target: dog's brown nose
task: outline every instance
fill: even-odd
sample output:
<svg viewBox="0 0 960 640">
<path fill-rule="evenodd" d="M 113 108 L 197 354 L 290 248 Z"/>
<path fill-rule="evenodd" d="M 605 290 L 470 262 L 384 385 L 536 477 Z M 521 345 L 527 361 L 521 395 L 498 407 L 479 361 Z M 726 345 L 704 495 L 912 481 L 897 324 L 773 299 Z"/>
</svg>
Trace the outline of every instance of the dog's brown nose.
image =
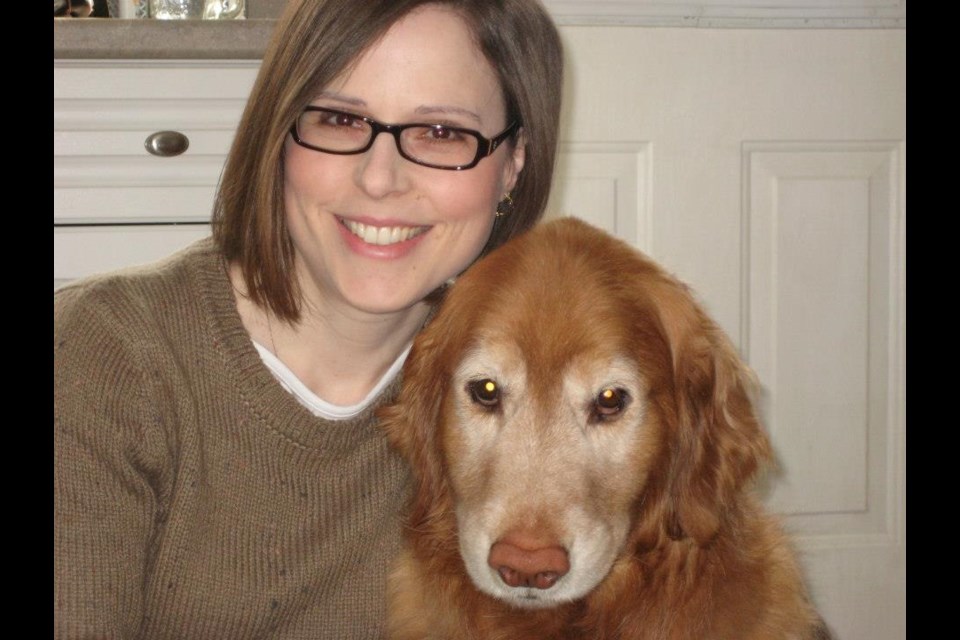
<svg viewBox="0 0 960 640">
<path fill-rule="evenodd" d="M 518 533 L 509 533 L 491 546 L 487 564 L 497 571 L 504 583 L 512 587 L 524 586 L 540 589 L 548 589 L 570 570 L 568 552 L 561 545 L 546 543 L 536 537 Z"/>
</svg>

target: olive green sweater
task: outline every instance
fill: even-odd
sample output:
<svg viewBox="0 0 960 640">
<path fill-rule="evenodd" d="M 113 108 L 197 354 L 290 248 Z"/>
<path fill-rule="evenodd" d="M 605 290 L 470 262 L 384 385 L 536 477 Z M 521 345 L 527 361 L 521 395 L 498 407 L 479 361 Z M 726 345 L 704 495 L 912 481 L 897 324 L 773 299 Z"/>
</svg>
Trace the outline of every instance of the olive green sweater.
<svg viewBox="0 0 960 640">
<path fill-rule="evenodd" d="M 224 265 L 207 239 L 157 265 L 88 279 L 62 288 L 54 295 L 54 624 L 56 637 L 219 639 L 264 638 L 359 639 L 380 637 L 384 611 L 385 576 L 401 539 L 399 513 L 407 494 L 408 472 L 376 426 L 373 411 L 397 392 L 396 380 L 371 407 L 355 418 L 334 423 L 314 417 L 278 384 L 262 362 L 240 320 Z"/>
</svg>

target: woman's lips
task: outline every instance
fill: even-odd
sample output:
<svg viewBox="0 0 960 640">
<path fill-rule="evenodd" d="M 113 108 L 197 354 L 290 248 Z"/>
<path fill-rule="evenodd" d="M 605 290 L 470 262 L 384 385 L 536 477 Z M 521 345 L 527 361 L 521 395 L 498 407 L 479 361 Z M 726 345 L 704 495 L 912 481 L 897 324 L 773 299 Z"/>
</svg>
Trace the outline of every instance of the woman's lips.
<svg viewBox="0 0 960 640">
<path fill-rule="evenodd" d="M 341 218 L 343 225 L 354 235 L 368 244 L 381 246 L 385 246 L 403 242 L 424 233 L 430 227 L 424 226 L 386 226 L 380 227 L 347 219 Z"/>
</svg>

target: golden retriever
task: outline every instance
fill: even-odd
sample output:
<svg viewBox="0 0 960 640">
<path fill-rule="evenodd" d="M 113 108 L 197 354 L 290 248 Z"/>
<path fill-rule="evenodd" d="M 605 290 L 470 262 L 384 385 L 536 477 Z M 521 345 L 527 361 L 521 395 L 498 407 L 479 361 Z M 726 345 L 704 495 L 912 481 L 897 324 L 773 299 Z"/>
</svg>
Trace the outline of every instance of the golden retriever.
<svg viewBox="0 0 960 640">
<path fill-rule="evenodd" d="M 751 378 L 728 339 L 698 305 L 687 288 L 629 245 L 570 217 L 538 227 L 480 260 L 452 286 L 435 318 L 418 338 L 406 364 L 400 400 L 380 413 L 389 438 L 411 463 L 415 482 L 408 518 L 408 541 L 389 582 L 389 636 L 396 639 L 525 639 L 536 638 L 734 640 L 812 639 L 830 637 L 808 599 L 798 565 L 782 531 L 747 491 L 748 482 L 772 453 L 750 401 Z"/>
</svg>

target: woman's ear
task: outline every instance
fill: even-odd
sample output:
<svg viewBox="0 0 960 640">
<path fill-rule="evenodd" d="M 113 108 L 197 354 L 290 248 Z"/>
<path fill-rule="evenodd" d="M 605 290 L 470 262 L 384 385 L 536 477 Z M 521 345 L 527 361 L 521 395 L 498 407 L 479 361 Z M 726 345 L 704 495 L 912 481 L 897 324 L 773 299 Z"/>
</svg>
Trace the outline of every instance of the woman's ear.
<svg viewBox="0 0 960 640">
<path fill-rule="evenodd" d="M 510 159 L 505 164 L 503 178 L 503 193 L 508 193 L 513 190 L 518 177 L 524 166 L 525 162 L 526 139 L 525 130 L 521 127 L 518 131 L 512 144 L 512 148 L 510 152 Z"/>
</svg>

